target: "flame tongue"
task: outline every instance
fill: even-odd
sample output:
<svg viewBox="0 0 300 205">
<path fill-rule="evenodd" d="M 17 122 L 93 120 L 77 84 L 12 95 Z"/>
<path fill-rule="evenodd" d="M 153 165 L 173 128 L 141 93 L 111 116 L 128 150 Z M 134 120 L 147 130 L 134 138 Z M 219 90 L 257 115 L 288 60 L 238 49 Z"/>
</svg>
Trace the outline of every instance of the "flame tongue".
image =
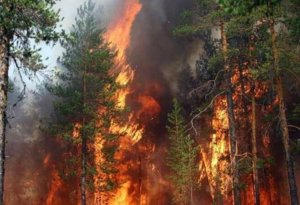
<svg viewBox="0 0 300 205">
<path fill-rule="evenodd" d="M 136 0 L 126 0 L 124 3 L 124 8 L 123 10 L 113 23 L 109 26 L 107 31 L 104 36 L 105 40 L 107 40 L 107 42 L 110 42 L 112 46 L 118 49 L 117 60 L 117 62 L 123 64 L 123 66 L 127 67 L 126 58 L 126 54 L 125 56 L 126 50 L 130 44 L 130 36 L 133 23 L 137 15 L 140 11 L 142 7 L 142 5 Z"/>
<path fill-rule="evenodd" d="M 134 78 L 134 71 L 128 63 L 126 57 L 126 51 L 130 44 L 130 37 L 132 26 L 136 16 L 141 11 L 142 5 L 136 0 L 128 0 L 124 2 L 123 12 L 121 12 L 119 17 L 109 26 L 107 31 L 104 36 L 105 40 L 110 43 L 111 47 L 117 49 L 117 55 L 115 61 L 116 68 L 119 73 L 116 80 L 123 88 L 118 91 L 116 95 L 116 99 L 120 108 L 125 110 L 126 106 L 126 98 L 132 91 L 129 86 Z M 136 117 L 131 113 L 128 118 L 128 123 L 124 125 L 115 124 L 111 127 L 111 131 L 117 133 L 125 133 L 129 135 L 133 142 L 138 142 L 142 138 L 143 130 L 136 121 Z"/>
<path fill-rule="evenodd" d="M 118 50 L 115 59 L 115 70 L 119 73 L 115 81 L 123 87 L 116 93 L 116 100 L 120 109 L 125 109 L 127 106 L 126 99 L 129 94 L 133 92 L 129 86 L 134 78 L 134 71 L 128 63 L 126 56 L 126 51 L 130 44 L 130 35 L 134 21 L 142 6 L 137 0 L 127 0 L 123 2 L 123 8 L 119 15 L 111 25 L 109 25 L 107 31 L 104 36 L 105 40 L 110 43 L 111 48 Z M 120 151 L 118 152 L 116 157 L 121 161 L 127 149 L 136 143 L 142 138 L 143 132 L 143 127 L 141 127 L 137 121 L 138 115 L 132 111 L 128 116 L 128 120 L 126 124 L 122 124 L 114 123 L 110 129 L 111 132 L 124 134 L 127 135 L 120 140 Z M 121 181 L 121 185 L 115 193 L 114 196 L 107 197 L 101 197 L 102 193 L 95 193 L 95 204 L 101 204 L 118 205 L 132 204 L 132 200 L 129 191 L 132 183 L 126 176 L 127 165 L 122 164 L 117 168 L 119 169 L 118 180 Z M 103 142 L 99 141 L 100 142 L 94 146 L 102 147 Z M 101 162 L 101 156 L 96 156 L 95 159 Z"/>
</svg>

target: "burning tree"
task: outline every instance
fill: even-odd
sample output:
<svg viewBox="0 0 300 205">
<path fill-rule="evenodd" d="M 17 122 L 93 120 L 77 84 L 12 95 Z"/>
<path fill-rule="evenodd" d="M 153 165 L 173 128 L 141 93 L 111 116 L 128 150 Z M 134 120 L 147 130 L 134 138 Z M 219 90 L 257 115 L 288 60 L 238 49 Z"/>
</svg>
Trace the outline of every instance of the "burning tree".
<svg viewBox="0 0 300 205">
<path fill-rule="evenodd" d="M 118 141 L 119 135 L 110 130 L 113 122 L 117 123 L 120 110 L 115 99 L 115 94 L 118 88 L 116 81 L 116 73 L 112 73 L 111 70 L 115 54 L 108 46 L 102 38 L 103 32 L 97 28 L 99 26 L 93 16 L 95 4 L 90 0 L 79 8 L 77 12 L 78 16 L 69 36 L 67 40 L 63 41 L 62 45 L 65 51 L 62 57 L 59 61 L 63 67 L 63 71 L 57 73 L 57 77 L 61 80 L 54 86 L 50 86 L 50 91 L 62 99 L 54 104 L 57 111 L 57 122 L 51 127 L 56 135 L 65 140 L 64 144 L 66 159 L 64 170 L 64 175 L 74 178 L 79 183 L 78 177 L 80 176 L 81 202 L 82 205 L 87 204 L 87 189 L 105 192 L 114 190 L 117 186 L 114 175 L 117 171 L 115 167 L 116 161 L 115 156 L 118 146 Z"/>
</svg>

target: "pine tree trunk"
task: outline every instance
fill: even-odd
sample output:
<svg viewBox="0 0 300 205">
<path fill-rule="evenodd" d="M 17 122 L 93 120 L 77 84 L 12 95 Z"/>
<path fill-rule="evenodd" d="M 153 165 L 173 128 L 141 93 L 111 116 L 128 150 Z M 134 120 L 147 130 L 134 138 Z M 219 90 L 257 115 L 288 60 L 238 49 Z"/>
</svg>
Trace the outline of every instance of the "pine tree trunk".
<svg viewBox="0 0 300 205">
<path fill-rule="evenodd" d="M 5 168 L 4 166 L 5 158 L 6 130 L 6 111 L 7 101 L 8 81 L 8 77 L 9 61 L 8 57 L 9 49 L 9 41 L 3 30 L 0 30 L 0 117 L 1 121 L 0 126 L 0 205 L 4 205 L 4 180 Z"/>
<path fill-rule="evenodd" d="M 224 65 L 226 73 L 225 79 L 226 81 L 227 93 L 226 98 L 227 96 L 227 108 L 229 124 L 229 132 L 230 144 L 231 166 L 232 185 L 233 197 L 233 204 L 236 205 L 241 205 L 241 198 L 240 191 L 238 187 L 239 183 L 239 175 L 237 167 L 236 158 L 237 154 L 237 143 L 236 134 L 235 123 L 234 108 L 233 95 L 231 78 L 232 74 L 230 67 L 227 62 L 227 54 L 228 50 L 227 37 L 224 22 L 221 22 L 220 26 L 221 32 L 222 48 L 224 59 Z"/>
<path fill-rule="evenodd" d="M 252 153 L 253 159 L 252 163 L 253 177 L 253 181 L 254 199 L 254 205 L 260 205 L 259 185 L 258 173 L 257 166 L 257 131 L 256 112 L 256 101 L 253 92 L 252 100 L 251 98 L 252 104 Z"/>
<path fill-rule="evenodd" d="M 81 134 L 82 141 L 81 148 L 82 160 L 82 164 L 81 185 L 81 203 L 82 205 L 86 205 L 86 174 L 87 156 L 87 138 L 85 130 L 85 118 L 86 100 L 86 67 L 83 74 L 83 111 L 82 130 L 82 136 Z"/>
<path fill-rule="evenodd" d="M 297 191 L 297 187 L 296 182 L 294 170 L 294 163 L 291 154 L 290 146 L 289 141 L 289 136 L 288 125 L 285 110 L 286 110 L 283 93 L 283 86 L 281 77 L 279 69 L 279 54 L 278 49 L 276 45 L 276 37 L 275 24 L 274 19 L 270 19 L 270 27 L 272 44 L 273 62 L 273 68 L 276 75 L 275 83 L 276 87 L 276 93 L 278 98 L 279 108 L 279 116 L 280 124 L 282 135 L 282 139 L 284 147 L 288 175 L 288 179 L 290 192 L 291 205 L 298 205 L 299 203 Z"/>
<path fill-rule="evenodd" d="M 82 138 L 82 167 L 81 184 L 81 203 L 82 205 L 86 205 L 86 155 L 87 149 L 86 138 L 84 135 Z"/>
</svg>

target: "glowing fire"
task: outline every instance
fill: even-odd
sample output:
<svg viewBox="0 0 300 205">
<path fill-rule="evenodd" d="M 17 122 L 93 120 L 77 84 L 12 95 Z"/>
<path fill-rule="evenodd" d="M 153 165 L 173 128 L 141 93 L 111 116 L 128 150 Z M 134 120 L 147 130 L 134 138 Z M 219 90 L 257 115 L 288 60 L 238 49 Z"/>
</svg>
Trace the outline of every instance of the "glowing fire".
<svg viewBox="0 0 300 205">
<path fill-rule="evenodd" d="M 49 190 L 45 204 L 46 205 L 51 205 L 56 204 L 56 196 L 58 192 L 59 192 L 63 185 L 60 177 L 53 164 L 54 163 L 50 163 L 51 159 L 50 161 L 51 155 L 49 154 L 47 154 L 43 161 L 43 165 L 48 168 L 52 170 L 51 177 L 51 181 L 50 185 Z"/>
<path fill-rule="evenodd" d="M 130 37 L 132 26 L 136 16 L 141 11 L 142 5 L 136 0 L 129 0 L 124 2 L 124 10 L 113 23 L 109 26 L 107 31 L 104 36 L 105 40 L 110 43 L 111 47 L 117 49 L 117 55 L 115 60 L 116 68 L 119 73 L 116 80 L 123 88 L 118 91 L 116 98 L 118 105 L 121 109 L 126 109 L 126 98 L 131 92 L 129 85 L 132 81 L 134 77 L 134 72 L 128 63 L 126 59 L 126 51 L 130 44 Z M 143 129 L 139 127 L 139 124 L 135 120 L 132 114 L 129 116 L 129 120 L 127 124 L 123 125 L 114 124 L 114 126 L 110 129 L 114 132 L 118 131 L 122 133 L 127 133 L 131 135 L 134 133 L 134 137 L 131 138 L 136 142 L 142 138 Z"/>
<path fill-rule="evenodd" d="M 116 98 L 117 104 L 120 109 L 126 109 L 128 106 L 126 101 L 129 94 L 134 92 L 130 85 L 134 78 L 135 73 L 129 64 L 126 57 L 126 49 L 130 46 L 132 26 L 137 15 L 143 7 L 137 0 L 124 0 L 122 10 L 114 21 L 108 28 L 104 36 L 105 40 L 110 43 L 111 48 L 118 50 L 115 59 L 115 67 L 114 69 L 118 74 L 116 82 L 123 87 L 116 93 Z M 144 132 L 144 126 L 138 122 L 139 118 L 145 113 L 150 116 L 151 116 L 160 112 L 160 107 L 154 99 L 150 95 L 138 96 L 137 102 L 139 103 L 140 109 L 129 112 L 127 119 L 127 123 L 121 124 L 113 121 L 110 131 L 114 133 L 122 133 L 123 136 L 120 140 L 120 150 L 115 157 L 121 161 L 127 150 L 140 141 Z M 100 197 L 105 194 L 101 193 L 95 193 L 95 204 L 123 205 L 130 204 L 134 204 L 134 200 L 130 194 L 129 190 L 133 187 L 138 190 L 137 187 L 125 174 L 129 166 L 135 166 L 135 164 L 130 165 L 126 164 L 120 164 L 119 167 L 118 179 L 121 183 L 117 191 L 111 196 L 101 197 L 106 199 L 106 201 Z M 101 150 L 102 144 L 100 137 L 99 140 L 96 144 L 97 150 Z M 101 156 L 96 156 L 96 161 L 101 162 Z M 97 187 L 97 182 L 94 183 Z M 98 199 L 102 199 L 102 202 Z"/>
<path fill-rule="evenodd" d="M 228 138 L 227 134 L 228 126 L 228 117 L 226 107 L 227 105 L 225 96 L 221 96 L 216 99 L 214 107 L 214 112 L 212 120 L 212 126 L 213 130 L 211 135 L 209 144 L 201 149 L 201 153 L 203 165 L 199 166 L 200 171 L 205 173 L 208 179 L 210 190 L 211 196 L 213 200 L 218 200 L 215 198 L 222 195 L 227 196 L 226 191 L 228 191 L 229 181 L 230 180 L 226 174 L 226 170 L 229 166 L 226 156 L 228 153 Z M 201 176 L 200 180 L 203 179 L 204 176 Z"/>
</svg>

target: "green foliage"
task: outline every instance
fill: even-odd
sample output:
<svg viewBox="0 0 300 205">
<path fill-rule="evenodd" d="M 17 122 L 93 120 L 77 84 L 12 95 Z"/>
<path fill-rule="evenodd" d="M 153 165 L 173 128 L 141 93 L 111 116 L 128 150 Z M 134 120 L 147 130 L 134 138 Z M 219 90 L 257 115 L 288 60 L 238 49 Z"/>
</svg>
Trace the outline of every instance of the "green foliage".
<svg viewBox="0 0 300 205">
<path fill-rule="evenodd" d="M 97 24 L 93 15 L 95 4 L 90 0 L 78 9 L 78 15 L 70 33 L 68 38 L 62 41 L 62 45 L 65 50 L 62 57 L 59 61 L 62 66 L 62 71 L 55 73 L 60 80 L 54 85 L 47 86 L 50 91 L 60 99 L 55 104 L 55 108 L 57 116 L 57 122 L 51 126 L 53 133 L 58 137 L 65 140 L 66 152 L 71 152 L 77 159 L 75 160 L 71 160 L 73 169 L 68 168 L 64 173 L 67 175 L 70 170 L 80 170 L 82 168 L 78 160 L 82 154 L 87 155 L 88 160 L 86 165 L 88 184 L 92 185 L 93 177 L 99 170 L 107 176 L 109 183 L 112 183 L 111 176 L 117 172 L 115 168 L 116 163 L 115 156 L 118 146 L 118 140 L 119 136 L 109 131 L 113 120 L 117 122 L 121 112 L 114 99 L 115 94 L 119 86 L 115 82 L 115 76 L 110 73 L 115 53 L 108 48 L 108 44 L 103 41 L 102 34 L 102 30 L 97 28 Z M 104 143 L 101 153 L 97 153 L 93 147 L 95 142 L 101 138 Z M 94 156 L 102 154 L 104 159 L 104 164 L 94 164 Z M 87 148 L 86 153 L 81 153 L 79 148 L 83 143 L 87 143 Z M 108 187 L 116 187 L 110 184 Z M 76 177 L 80 176 L 78 171 Z M 98 189 L 101 187 L 93 187 Z"/>
<path fill-rule="evenodd" d="M 8 42 L 9 50 L 8 56 L 12 59 L 18 70 L 26 68 L 30 71 L 35 72 L 44 68 L 41 56 L 39 53 L 40 49 L 34 48 L 33 43 L 45 42 L 47 44 L 58 41 L 64 35 L 64 31 L 59 31 L 58 26 L 58 22 L 61 20 L 59 16 L 59 11 L 55 11 L 53 7 L 58 0 L 3 0 L 0 6 L 0 29 L 3 33 L 0 35 Z"/>
<path fill-rule="evenodd" d="M 272 6 L 273 6 L 281 2 L 281 0 L 216 0 L 217 3 L 221 5 L 221 6 L 226 12 L 231 13 L 238 15 L 245 15 L 249 13 L 254 9 L 259 6 L 267 5 Z"/>
<path fill-rule="evenodd" d="M 224 12 L 219 12 L 219 10 L 217 10 L 217 4 L 212 1 L 208 0 L 197 0 L 193 3 L 195 4 L 193 8 L 194 9 L 183 11 L 180 16 L 181 18 L 181 22 L 175 27 L 173 31 L 173 35 L 179 37 L 195 37 L 200 36 L 204 34 L 211 29 L 211 26 L 217 24 L 219 19 L 223 17 Z"/>
<path fill-rule="evenodd" d="M 246 158 L 243 158 L 238 161 L 237 168 L 239 171 L 239 173 L 244 174 L 250 174 L 252 171 L 252 158 L 248 157 L 244 157 Z"/>
<path fill-rule="evenodd" d="M 218 53 L 214 55 L 215 56 L 210 57 L 208 64 L 208 69 L 211 70 L 218 70 L 223 67 L 222 66 L 224 63 L 224 59 L 222 54 Z"/>
<path fill-rule="evenodd" d="M 258 169 L 263 169 L 267 167 L 275 165 L 275 161 L 273 157 L 267 157 L 265 158 L 258 158 L 257 160 L 257 164 L 256 164 Z"/>
<path fill-rule="evenodd" d="M 193 35 L 195 35 L 199 32 L 198 28 L 192 25 L 188 25 L 184 24 L 186 25 L 181 25 L 177 27 L 173 30 L 173 34 L 174 36 L 183 37 Z"/>
<path fill-rule="evenodd" d="M 195 145 L 195 143 L 191 136 L 188 134 L 182 114 L 181 115 L 182 110 L 177 101 L 175 99 L 173 105 L 173 110 L 168 116 L 168 124 L 167 128 L 170 141 L 170 146 L 167 159 L 167 164 L 171 171 L 170 178 L 174 188 L 173 199 L 176 204 L 186 204 L 186 202 L 190 201 L 189 194 L 192 190 L 195 185 L 197 172 L 196 161 L 198 149 Z"/>
<path fill-rule="evenodd" d="M 296 104 L 291 112 L 289 116 L 289 120 L 297 122 L 299 120 L 300 116 L 300 104 Z"/>
</svg>

